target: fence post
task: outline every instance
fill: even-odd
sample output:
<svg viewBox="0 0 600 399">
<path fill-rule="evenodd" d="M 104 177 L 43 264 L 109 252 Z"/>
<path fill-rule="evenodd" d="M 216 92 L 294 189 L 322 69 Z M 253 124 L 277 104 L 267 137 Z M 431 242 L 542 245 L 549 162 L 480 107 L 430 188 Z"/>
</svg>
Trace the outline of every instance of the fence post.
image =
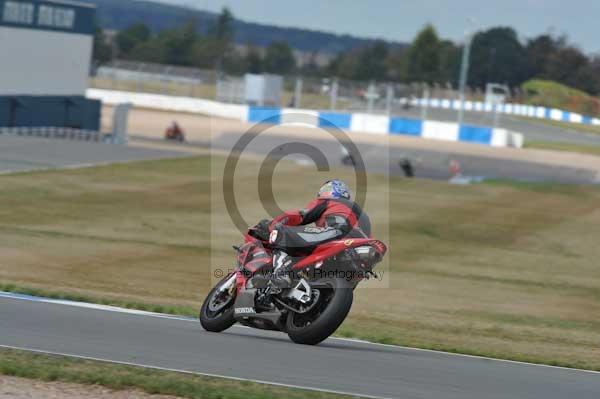
<svg viewBox="0 0 600 399">
<path fill-rule="evenodd" d="M 393 84 L 389 83 L 388 82 L 386 89 L 386 111 L 388 115 L 388 116 L 392 114 L 392 106 L 394 98 L 394 88 Z"/>
<path fill-rule="evenodd" d="M 336 108 L 337 99 L 338 93 L 338 82 L 337 78 L 333 78 L 332 85 L 330 91 L 330 108 L 333 112 Z"/>
<path fill-rule="evenodd" d="M 141 73 L 144 66 L 144 65 L 142 62 L 138 67 L 137 71 L 136 86 L 136 92 L 141 92 L 141 78 L 140 73 Z"/>
<path fill-rule="evenodd" d="M 421 112 L 421 118 L 424 122 L 427 118 L 428 114 L 428 110 L 430 95 L 430 91 L 428 85 L 424 82 L 423 89 L 422 101 Z"/>
<path fill-rule="evenodd" d="M 120 103 L 115 107 L 113 117 L 113 125 L 112 140 L 113 144 L 126 144 L 128 140 L 127 135 L 127 124 L 129 112 L 132 107 L 132 103 Z"/>
<path fill-rule="evenodd" d="M 229 92 L 230 94 L 229 103 L 235 103 L 236 92 L 238 89 L 237 83 L 234 78 L 231 81 L 231 86 Z"/>
<path fill-rule="evenodd" d="M 301 104 L 301 100 L 303 84 L 302 76 L 301 78 L 300 76 L 296 78 L 295 88 L 294 97 L 294 108 L 300 108 Z"/>
<path fill-rule="evenodd" d="M 221 96 L 222 84 L 220 79 L 217 79 L 216 82 L 216 87 L 215 100 L 217 101 L 221 101 Z"/>
<path fill-rule="evenodd" d="M 374 103 L 375 100 L 378 96 L 375 85 L 374 81 L 371 81 L 369 84 L 366 95 L 365 95 L 367 99 L 367 113 L 373 113 Z"/>
<path fill-rule="evenodd" d="M 197 73 L 195 70 L 192 74 L 192 76 L 191 81 L 189 87 L 190 85 L 189 97 L 194 97 L 194 87 L 196 84 Z"/>
</svg>

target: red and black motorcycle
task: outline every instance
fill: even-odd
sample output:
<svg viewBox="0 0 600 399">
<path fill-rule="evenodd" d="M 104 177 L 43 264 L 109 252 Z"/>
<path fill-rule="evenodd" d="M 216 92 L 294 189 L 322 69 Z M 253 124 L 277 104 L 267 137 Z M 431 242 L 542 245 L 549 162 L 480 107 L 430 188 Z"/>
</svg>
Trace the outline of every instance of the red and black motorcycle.
<svg viewBox="0 0 600 399">
<path fill-rule="evenodd" d="M 352 305 L 354 288 L 364 279 L 376 276 L 372 268 L 381 261 L 387 250 L 386 245 L 378 240 L 367 238 L 346 238 L 319 245 L 294 263 L 291 275 L 292 281 L 291 288 L 281 289 L 272 284 L 266 276 L 273 271 L 272 249 L 267 242 L 258 238 L 255 230 L 250 228 L 245 236 L 245 243 L 239 247 L 234 247 L 237 253 L 237 266 L 212 289 L 204 301 L 200 313 L 200 321 L 204 329 L 213 332 L 224 331 L 236 323 L 255 328 L 285 332 L 296 343 L 314 345 L 319 343 L 335 332 L 345 319 Z"/>
</svg>

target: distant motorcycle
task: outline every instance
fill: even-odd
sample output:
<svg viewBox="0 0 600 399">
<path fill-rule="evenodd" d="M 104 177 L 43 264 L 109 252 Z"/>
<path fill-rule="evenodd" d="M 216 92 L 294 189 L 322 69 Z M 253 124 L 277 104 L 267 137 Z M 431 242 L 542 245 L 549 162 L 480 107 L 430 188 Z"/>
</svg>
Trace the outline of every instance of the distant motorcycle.
<svg viewBox="0 0 600 399">
<path fill-rule="evenodd" d="M 165 130 L 165 139 L 168 140 L 173 140 L 181 142 L 185 141 L 185 134 L 184 132 L 175 121 Z"/>
<path fill-rule="evenodd" d="M 316 345 L 333 334 L 345 319 L 352 305 L 354 288 L 364 279 L 377 275 L 372 270 L 383 258 L 387 250 L 386 244 L 378 240 L 367 238 L 347 238 L 321 244 L 296 262 L 293 267 L 292 288 L 281 289 L 272 284 L 264 275 L 272 271 L 272 252 L 268 242 L 261 240 L 255 229 L 251 227 L 245 235 L 245 243 L 239 247 L 234 247 L 237 253 L 237 264 L 234 270 L 226 276 L 210 291 L 201 308 L 199 318 L 204 329 L 213 332 L 224 331 L 236 323 L 259 329 L 282 331 L 288 334 L 291 340 L 300 344 Z"/>
</svg>

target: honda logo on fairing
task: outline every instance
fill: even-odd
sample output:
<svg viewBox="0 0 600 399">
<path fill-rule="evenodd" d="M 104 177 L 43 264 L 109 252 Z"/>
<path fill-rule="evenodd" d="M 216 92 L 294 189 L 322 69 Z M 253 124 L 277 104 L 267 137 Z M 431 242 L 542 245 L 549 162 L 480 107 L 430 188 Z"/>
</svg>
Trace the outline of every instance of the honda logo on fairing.
<svg viewBox="0 0 600 399">
<path fill-rule="evenodd" d="M 255 312 L 254 308 L 250 307 L 241 307 L 239 308 L 235 308 L 235 313 L 238 314 L 251 314 L 255 313 Z"/>
</svg>

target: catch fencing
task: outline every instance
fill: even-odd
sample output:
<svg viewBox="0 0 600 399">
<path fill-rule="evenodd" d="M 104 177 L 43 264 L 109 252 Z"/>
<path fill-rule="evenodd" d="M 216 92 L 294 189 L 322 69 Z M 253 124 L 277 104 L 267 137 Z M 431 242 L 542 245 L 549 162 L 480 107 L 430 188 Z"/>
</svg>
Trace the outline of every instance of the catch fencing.
<svg viewBox="0 0 600 399">
<path fill-rule="evenodd" d="M 354 112 L 365 112 L 379 114 L 399 114 L 412 107 L 411 99 L 427 97 L 454 99 L 458 98 L 458 92 L 450 86 L 416 84 L 405 84 L 386 82 L 364 82 L 328 77 L 284 76 L 281 106 L 309 109 Z M 112 63 L 98 68 L 90 79 L 90 87 L 100 89 L 148 93 L 209 99 L 238 104 L 245 104 L 243 76 L 229 75 L 210 70 L 125 61 L 115 61 Z M 484 92 L 467 88 L 466 95 L 467 100 L 483 100 Z"/>
</svg>

